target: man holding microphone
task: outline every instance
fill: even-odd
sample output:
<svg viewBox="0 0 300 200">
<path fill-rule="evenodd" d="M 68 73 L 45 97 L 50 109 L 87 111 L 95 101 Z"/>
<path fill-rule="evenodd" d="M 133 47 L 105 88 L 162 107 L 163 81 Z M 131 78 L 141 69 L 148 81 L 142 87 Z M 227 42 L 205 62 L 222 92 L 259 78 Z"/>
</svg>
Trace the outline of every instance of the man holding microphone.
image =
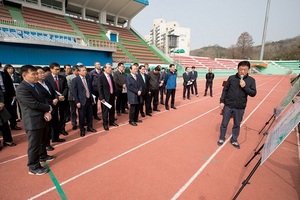
<svg viewBox="0 0 300 200">
<path fill-rule="evenodd" d="M 225 136 L 227 129 L 228 124 L 232 114 L 234 122 L 232 129 L 232 136 L 230 140 L 231 144 L 239 150 L 240 146 L 237 140 L 240 132 L 240 125 L 243 117 L 247 102 L 247 96 L 253 97 L 257 94 L 255 79 L 249 76 L 248 72 L 250 68 L 250 62 L 246 61 L 241 61 L 238 65 L 238 71 L 236 74 L 229 77 L 224 86 L 220 100 L 220 107 L 223 111 L 223 117 L 222 122 L 220 128 L 220 136 L 218 141 L 218 145 L 221 146 L 225 141 Z"/>
</svg>

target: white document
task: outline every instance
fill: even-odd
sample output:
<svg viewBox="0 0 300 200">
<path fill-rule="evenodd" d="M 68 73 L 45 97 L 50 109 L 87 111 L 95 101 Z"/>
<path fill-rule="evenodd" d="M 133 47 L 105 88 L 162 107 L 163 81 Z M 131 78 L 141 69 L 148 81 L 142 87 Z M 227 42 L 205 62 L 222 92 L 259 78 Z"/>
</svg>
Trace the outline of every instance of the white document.
<svg viewBox="0 0 300 200">
<path fill-rule="evenodd" d="M 127 93 L 127 88 L 123 88 L 122 91 L 122 93 Z"/>
<path fill-rule="evenodd" d="M 11 105 L 15 105 L 14 104 L 16 100 L 16 98 L 13 98 L 12 103 L 11 101 Z"/>
<path fill-rule="evenodd" d="M 63 95 L 59 92 L 55 90 L 55 91 L 58 96 L 62 96 Z"/>
<path fill-rule="evenodd" d="M 111 109 L 112 105 L 106 102 L 106 101 L 103 103 L 104 102 L 100 102 L 102 103 L 107 107 L 110 109 Z"/>
<path fill-rule="evenodd" d="M 96 96 L 92 94 L 93 102 L 95 105 L 96 103 Z"/>
</svg>

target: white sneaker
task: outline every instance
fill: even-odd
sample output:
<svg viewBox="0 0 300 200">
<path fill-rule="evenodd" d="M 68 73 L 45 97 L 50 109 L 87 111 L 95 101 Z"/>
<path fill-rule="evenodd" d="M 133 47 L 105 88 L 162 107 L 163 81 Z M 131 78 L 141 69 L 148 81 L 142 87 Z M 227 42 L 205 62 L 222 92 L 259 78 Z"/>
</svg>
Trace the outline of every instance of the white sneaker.
<svg viewBox="0 0 300 200">
<path fill-rule="evenodd" d="M 224 144 L 222 143 L 226 142 L 222 139 L 219 139 L 217 144 L 220 146 Z"/>
</svg>

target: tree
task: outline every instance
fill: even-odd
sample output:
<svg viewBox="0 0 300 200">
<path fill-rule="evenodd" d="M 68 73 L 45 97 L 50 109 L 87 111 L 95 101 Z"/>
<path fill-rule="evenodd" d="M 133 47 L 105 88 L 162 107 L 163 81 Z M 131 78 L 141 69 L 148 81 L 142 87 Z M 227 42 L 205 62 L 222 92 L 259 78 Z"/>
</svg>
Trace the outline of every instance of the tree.
<svg viewBox="0 0 300 200">
<path fill-rule="evenodd" d="M 242 59 L 247 59 L 252 57 L 253 49 L 253 44 L 254 44 L 252 36 L 247 32 L 243 32 L 239 37 L 237 41 L 236 46 L 237 51 L 236 52 L 236 56 L 234 57 L 238 57 Z"/>
</svg>

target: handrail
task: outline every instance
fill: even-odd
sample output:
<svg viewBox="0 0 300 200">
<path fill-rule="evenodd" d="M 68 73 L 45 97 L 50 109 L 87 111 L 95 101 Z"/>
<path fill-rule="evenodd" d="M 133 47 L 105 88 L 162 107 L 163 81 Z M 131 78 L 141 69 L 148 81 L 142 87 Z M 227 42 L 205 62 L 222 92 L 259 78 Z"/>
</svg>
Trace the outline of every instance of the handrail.
<svg viewBox="0 0 300 200">
<path fill-rule="evenodd" d="M 102 40 L 90 38 L 88 40 L 88 46 L 96 47 L 100 48 L 101 47 L 112 48 L 116 50 L 117 46 L 115 42 L 113 42 L 105 40 Z"/>
</svg>

